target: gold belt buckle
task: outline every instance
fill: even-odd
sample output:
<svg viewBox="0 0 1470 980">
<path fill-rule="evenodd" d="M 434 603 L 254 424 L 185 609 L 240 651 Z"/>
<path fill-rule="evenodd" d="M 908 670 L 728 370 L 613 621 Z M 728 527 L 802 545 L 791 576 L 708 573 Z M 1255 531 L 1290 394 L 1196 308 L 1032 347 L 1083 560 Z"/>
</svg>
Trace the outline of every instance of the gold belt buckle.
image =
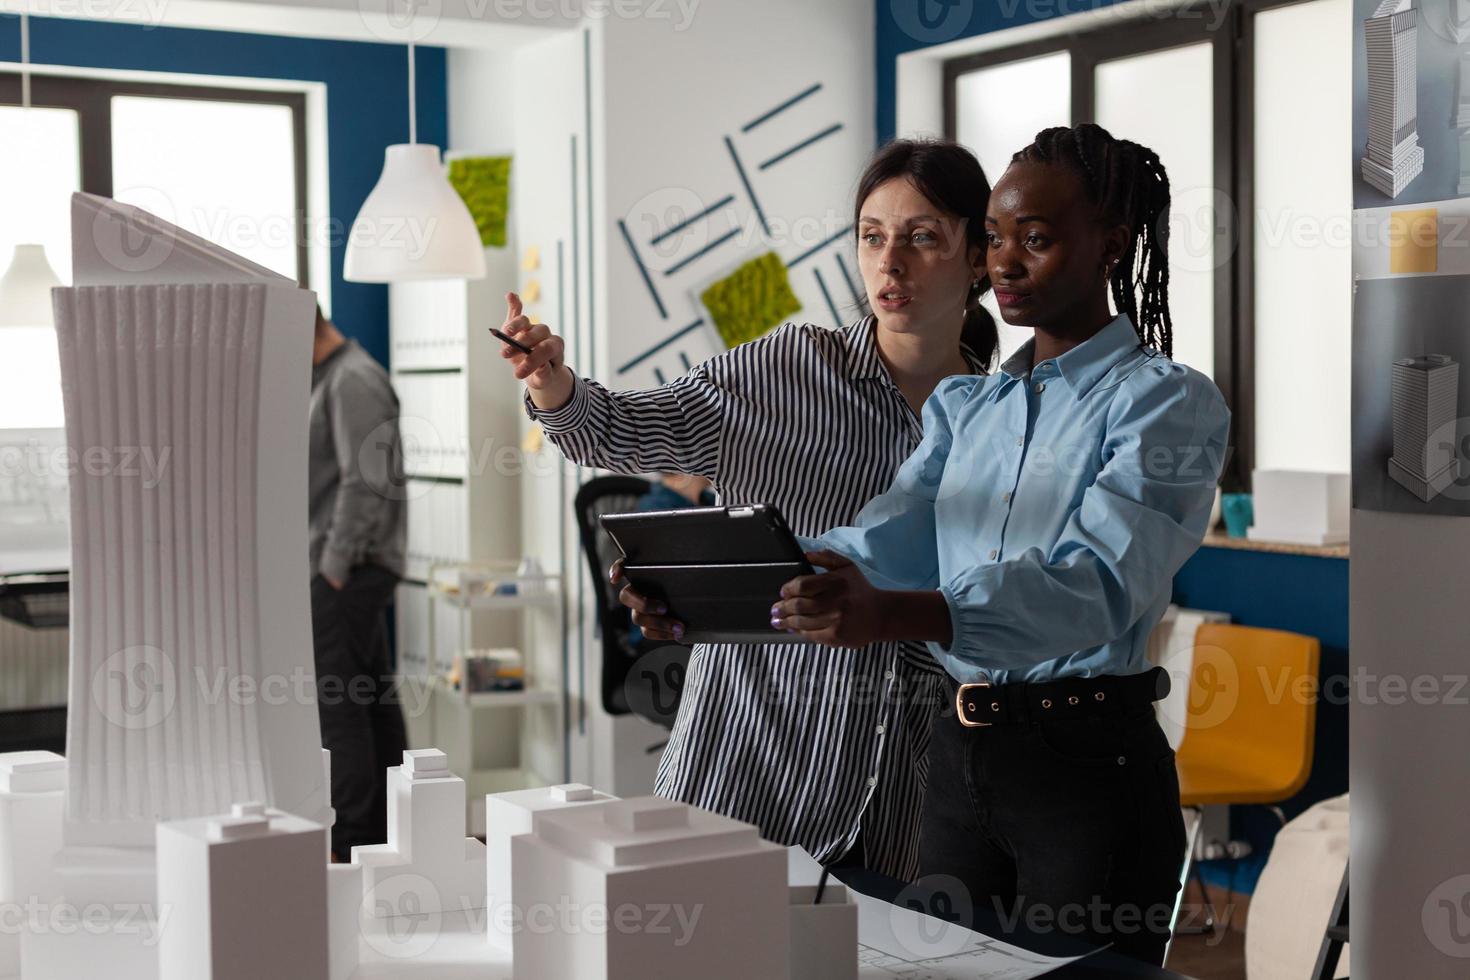
<svg viewBox="0 0 1470 980">
<path fill-rule="evenodd" d="M 991 727 L 992 723 L 969 720 L 965 714 L 967 691 L 978 688 L 989 688 L 993 686 L 987 681 L 961 684 L 956 695 L 956 706 L 957 718 L 962 726 L 972 728 Z M 975 705 L 971 703 L 967 705 L 971 711 L 975 711 Z"/>
</svg>

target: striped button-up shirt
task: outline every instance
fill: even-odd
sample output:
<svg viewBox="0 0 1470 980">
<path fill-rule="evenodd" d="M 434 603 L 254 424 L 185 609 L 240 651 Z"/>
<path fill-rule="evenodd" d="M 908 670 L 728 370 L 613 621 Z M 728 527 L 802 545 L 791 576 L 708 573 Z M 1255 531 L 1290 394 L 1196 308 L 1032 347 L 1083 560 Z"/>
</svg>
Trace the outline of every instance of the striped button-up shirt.
<svg viewBox="0 0 1470 980">
<path fill-rule="evenodd" d="M 822 862 L 841 858 L 861 838 L 866 866 L 908 880 L 917 874 L 918 838 L 931 716 L 942 694 L 943 674 L 920 643 L 840 649 L 812 645 L 696 645 L 692 652 L 680 709 L 656 776 L 655 793 L 751 822 L 771 841 L 801 845 Z M 615 392 L 578 377 L 568 404 L 552 412 L 538 411 L 527 397 L 527 410 L 564 454 L 581 464 L 626 473 L 679 472 L 709 477 L 723 504 L 768 503 L 778 507 L 795 534 L 814 535 L 852 522 L 865 503 L 886 489 L 922 437 L 922 424 L 880 360 L 871 315 L 841 330 L 791 324 L 703 363 L 682 378 L 650 390 Z M 982 370 L 977 358 L 964 351 L 973 370 Z"/>
</svg>

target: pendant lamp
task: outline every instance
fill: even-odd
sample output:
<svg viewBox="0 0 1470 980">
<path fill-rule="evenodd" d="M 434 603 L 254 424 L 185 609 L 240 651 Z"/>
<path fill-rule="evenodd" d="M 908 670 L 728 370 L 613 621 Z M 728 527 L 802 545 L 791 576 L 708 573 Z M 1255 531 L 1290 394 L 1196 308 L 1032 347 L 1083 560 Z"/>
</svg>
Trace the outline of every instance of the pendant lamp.
<svg viewBox="0 0 1470 980">
<path fill-rule="evenodd" d="M 0 279 L 0 327 L 21 326 L 54 326 L 50 289 L 62 285 L 46 258 L 44 247 L 39 244 L 19 244 L 15 248 L 13 257 L 8 269 Z"/>
<path fill-rule="evenodd" d="M 17 245 L 8 269 L 0 279 L 0 327 L 19 326 L 54 326 L 50 290 L 62 284 L 46 258 L 44 247 L 39 244 L 27 243 Z M 22 68 L 21 72 L 23 109 L 30 110 L 30 95 L 28 14 L 22 10 L 20 17 Z"/>
<path fill-rule="evenodd" d="M 440 159 L 439 147 L 416 141 L 415 52 L 412 37 L 408 42 L 410 143 L 387 146 L 383 172 L 358 213 L 348 237 L 343 276 L 349 281 L 381 283 L 436 279 L 479 279 L 485 275 L 484 247 L 470 211 L 450 184 Z"/>
</svg>

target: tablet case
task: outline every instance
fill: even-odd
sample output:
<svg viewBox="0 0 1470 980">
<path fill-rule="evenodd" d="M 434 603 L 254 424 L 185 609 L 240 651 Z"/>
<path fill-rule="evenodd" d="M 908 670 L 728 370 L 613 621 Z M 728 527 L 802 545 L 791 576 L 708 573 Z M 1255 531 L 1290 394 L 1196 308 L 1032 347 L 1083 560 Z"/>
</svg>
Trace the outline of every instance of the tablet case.
<svg viewBox="0 0 1470 980">
<path fill-rule="evenodd" d="M 815 573 L 778 510 L 770 504 L 602 515 L 602 525 L 623 552 L 625 575 L 639 593 L 667 604 L 669 616 L 686 624 L 685 643 L 803 643 L 798 636 L 770 628 L 770 607 L 780 599 L 780 587 L 796 576 Z"/>
</svg>

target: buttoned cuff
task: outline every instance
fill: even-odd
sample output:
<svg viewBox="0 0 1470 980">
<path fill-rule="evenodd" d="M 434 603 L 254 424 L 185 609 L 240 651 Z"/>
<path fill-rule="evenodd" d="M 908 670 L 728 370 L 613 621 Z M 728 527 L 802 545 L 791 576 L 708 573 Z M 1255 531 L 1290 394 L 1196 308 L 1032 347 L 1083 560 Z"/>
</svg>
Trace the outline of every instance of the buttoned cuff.
<svg viewBox="0 0 1470 980">
<path fill-rule="evenodd" d="M 528 418 L 540 424 L 547 434 L 557 434 L 575 430 L 585 425 L 591 410 L 591 400 L 585 381 L 579 376 L 574 374 L 573 392 L 565 405 L 553 410 L 542 410 L 535 405 L 528 388 L 524 396 L 524 404 Z"/>
</svg>

